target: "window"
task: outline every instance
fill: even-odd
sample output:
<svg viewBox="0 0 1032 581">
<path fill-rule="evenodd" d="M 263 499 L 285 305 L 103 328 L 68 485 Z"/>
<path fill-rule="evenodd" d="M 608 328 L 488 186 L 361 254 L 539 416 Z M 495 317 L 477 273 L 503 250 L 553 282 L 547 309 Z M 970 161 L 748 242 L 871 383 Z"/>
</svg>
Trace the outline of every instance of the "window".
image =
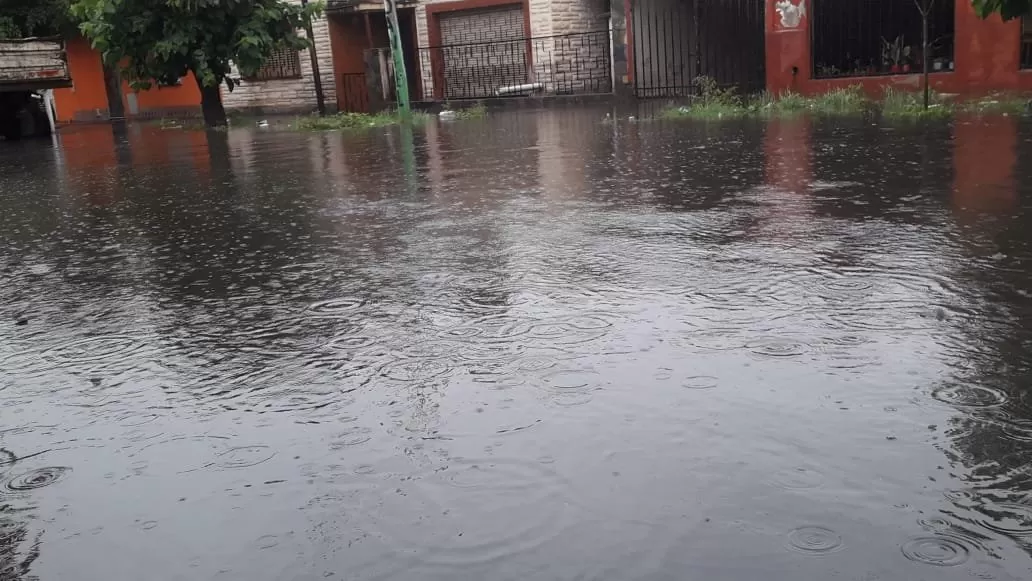
<svg viewBox="0 0 1032 581">
<path fill-rule="evenodd" d="M 1020 68 L 1024 69 L 1028 69 L 1032 68 L 1032 15 L 1024 15 L 1022 19 L 1021 52 Z"/>
<path fill-rule="evenodd" d="M 914 0 L 812 0 L 813 10 L 812 24 L 813 73 L 815 78 L 849 77 L 916 73 L 922 71 L 922 15 Z M 953 70 L 954 24 L 955 0 L 917 0 L 929 4 L 929 50 L 928 61 L 932 72 Z"/>
<path fill-rule="evenodd" d="M 269 56 L 261 69 L 252 77 L 247 77 L 246 80 L 259 81 L 282 79 L 298 79 L 302 77 L 300 55 L 296 49 L 290 48 L 282 48 L 275 51 Z"/>
</svg>

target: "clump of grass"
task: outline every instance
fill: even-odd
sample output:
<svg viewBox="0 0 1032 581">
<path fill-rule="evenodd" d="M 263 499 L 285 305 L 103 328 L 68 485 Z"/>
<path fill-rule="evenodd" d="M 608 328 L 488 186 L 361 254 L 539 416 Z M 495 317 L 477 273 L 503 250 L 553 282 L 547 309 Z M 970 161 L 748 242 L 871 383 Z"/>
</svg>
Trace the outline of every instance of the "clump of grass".
<svg viewBox="0 0 1032 581">
<path fill-rule="evenodd" d="M 848 87 L 835 89 L 811 98 L 809 108 L 815 113 L 831 115 L 862 113 L 870 108 L 870 102 L 864 93 L 861 85 L 853 85 Z"/>
<path fill-rule="evenodd" d="M 813 97 L 808 97 L 790 91 L 777 95 L 765 92 L 746 102 L 731 89 L 721 89 L 710 79 L 700 79 L 701 95 L 688 105 L 677 107 L 669 107 L 660 113 L 660 118 L 690 118 L 699 119 L 732 118 L 756 115 L 761 116 L 786 116 L 808 113 L 827 115 L 861 114 L 871 108 L 871 104 L 859 85 L 838 89 Z"/>
<path fill-rule="evenodd" d="M 941 95 L 933 91 L 930 96 L 928 109 L 924 108 L 923 99 L 923 93 L 917 92 L 898 91 L 890 87 L 885 90 L 885 94 L 881 104 L 881 109 L 883 116 L 891 118 L 916 119 L 937 119 L 951 116 L 954 110 L 953 104 Z"/>
<path fill-rule="evenodd" d="M 687 118 L 694 119 L 717 119 L 743 117 L 750 113 L 750 108 L 744 105 L 741 97 L 736 94 L 733 88 L 721 88 L 714 79 L 707 77 L 699 77 L 696 82 L 701 93 L 687 105 L 669 107 L 660 112 L 659 117 L 669 119 Z"/>
<path fill-rule="evenodd" d="M 342 113 L 326 116 L 311 115 L 296 118 L 291 127 L 298 130 L 313 131 L 346 130 L 382 127 L 407 122 L 396 110 L 374 114 L 356 113 Z M 409 114 L 409 123 L 423 123 L 429 118 L 425 113 L 413 112 Z"/>
<path fill-rule="evenodd" d="M 715 102 L 707 103 L 694 103 L 685 106 L 671 107 L 664 109 L 659 113 L 658 117 L 664 119 L 716 119 L 745 117 L 749 112 L 747 108 L 739 105 Z"/>
<path fill-rule="evenodd" d="M 487 107 L 482 103 L 478 103 L 473 106 L 455 110 L 455 119 L 460 120 L 482 119 L 488 116 Z"/>
<path fill-rule="evenodd" d="M 773 111 L 781 113 L 796 113 L 804 111 L 810 108 L 811 104 L 811 100 L 798 93 L 789 91 L 776 96 L 771 96 L 770 107 Z"/>
<path fill-rule="evenodd" d="M 1029 98 L 1011 94 L 995 94 L 984 98 L 964 102 L 958 105 L 959 110 L 967 113 L 982 114 L 1006 114 L 1019 115 L 1027 113 L 1032 103 Z"/>
</svg>

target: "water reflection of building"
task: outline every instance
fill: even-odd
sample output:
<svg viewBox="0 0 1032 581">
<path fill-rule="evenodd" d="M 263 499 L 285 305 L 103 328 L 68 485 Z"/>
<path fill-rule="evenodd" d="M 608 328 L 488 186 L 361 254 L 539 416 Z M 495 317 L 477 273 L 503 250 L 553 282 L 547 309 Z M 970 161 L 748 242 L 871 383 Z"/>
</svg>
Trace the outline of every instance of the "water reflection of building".
<svg viewBox="0 0 1032 581">
<path fill-rule="evenodd" d="M 796 194 L 807 192 L 813 179 L 813 171 L 811 141 L 811 120 L 804 116 L 781 119 L 772 119 L 767 124 L 764 139 L 765 169 L 766 185 Z"/>
<path fill-rule="evenodd" d="M 1017 121 L 1012 117 L 995 117 L 959 119 L 954 128 L 954 181 L 952 195 L 953 210 L 958 219 L 967 222 L 983 212 L 1011 211 L 1018 203 L 1014 172 L 1017 161 Z"/>
</svg>

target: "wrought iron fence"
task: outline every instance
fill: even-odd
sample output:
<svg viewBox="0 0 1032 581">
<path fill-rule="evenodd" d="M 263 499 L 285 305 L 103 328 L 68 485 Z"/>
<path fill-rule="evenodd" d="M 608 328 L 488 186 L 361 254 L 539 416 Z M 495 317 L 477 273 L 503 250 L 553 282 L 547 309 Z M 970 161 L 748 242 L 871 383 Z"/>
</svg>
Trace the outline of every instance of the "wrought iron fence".
<svg viewBox="0 0 1032 581">
<path fill-rule="evenodd" d="M 1020 68 L 1024 69 L 1028 69 L 1032 68 L 1032 15 L 1025 15 L 1022 19 L 1021 53 L 1020 58 Z"/>
<path fill-rule="evenodd" d="M 341 74 L 341 91 L 338 97 L 339 108 L 341 112 L 359 113 L 368 112 L 369 108 L 369 91 L 366 82 L 366 75 L 362 73 Z"/>
<path fill-rule="evenodd" d="M 612 92 L 612 74 L 609 30 L 600 31 L 553 36 L 467 43 L 421 48 L 420 55 L 424 88 L 432 87 L 432 95 L 437 99 L 475 99 L 493 97 L 512 97 L 539 94 L 565 95 Z"/>
<path fill-rule="evenodd" d="M 677 2 L 661 0 L 636 0 L 632 7 L 630 39 L 635 93 L 641 98 L 691 96 L 699 91 L 699 77 L 706 77 L 725 87 L 733 87 L 744 93 L 762 90 L 765 84 L 765 36 L 764 29 L 765 5 L 763 0 L 684 0 Z"/>
<path fill-rule="evenodd" d="M 952 70 L 955 22 L 955 0 L 921 0 L 915 1 L 886 0 L 812 0 L 812 37 L 813 73 L 815 78 L 827 78 L 903 74 L 921 72 L 923 68 L 922 39 L 922 16 L 917 4 L 924 1 L 929 7 L 929 51 L 928 58 L 932 72 Z"/>
</svg>

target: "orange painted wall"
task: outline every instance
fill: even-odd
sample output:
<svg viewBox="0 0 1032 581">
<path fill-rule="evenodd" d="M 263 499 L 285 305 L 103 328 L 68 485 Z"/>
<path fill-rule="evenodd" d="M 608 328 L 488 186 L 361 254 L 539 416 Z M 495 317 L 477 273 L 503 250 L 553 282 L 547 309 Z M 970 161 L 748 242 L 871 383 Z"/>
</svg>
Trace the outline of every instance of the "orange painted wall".
<svg viewBox="0 0 1032 581">
<path fill-rule="evenodd" d="M 173 87 L 159 87 L 155 86 L 148 90 L 137 92 L 137 100 L 140 112 L 145 113 L 153 111 L 180 109 L 200 106 L 201 96 L 192 72 L 182 79 L 181 84 Z M 128 84 L 123 82 L 123 87 L 122 91 L 124 95 L 132 92 Z"/>
<path fill-rule="evenodd" d="M 93 50 L 87 41 L 80 37 L 66 40 L 66 50 L 69 68 L 73 83 L 71 88 L 58 89 L 54 92 L 58 121 L 69 122 L 74 120 L 76 112 L 94 117 L 94 111 L 100 110 L 106 118 L 109 105 L 105 89 L 103 71 L 99 54 Z"/>
<path fill-rule="evenodd" d="M 59 122 L 85 121 L 98 119 L 96 112 L 101 111 L 100 119 L 107 118 L 109 106 L 100 56 L 83 37 L 76 37 L 65 41 L 73 87 L 55 90 L 55 100 Z M 137 93 L 138 108 L 141 114 L 197 107 L 199 111 L 200 94 L 192 75 L 187 75 L 180 86 L 151 89 Z M 122 91 L 126 114 L 130 113 L 124 95 L 132 92 L 127 83 L 123 83 Z"/>
<path fill-rule="evenodd" d="M 982 95 L 995 91 L 1032 91 L 1032 71 L 1019 71 L 1021 23 L 1017 20 L 1003 22 L 997 15 L 983 21 L 977 16 L 968 0 L 955 0 L 955 28 L 954 71 L 929 74 L 931 85 L 937 91 L 972 96 Z M 880 96 L 887 86 L 903 90 L 920 90 L 922 79 L 920 74 L 841 78 L 828 80 L 812 79 L 809 18 L 804 18 L 798 27 L 793 29 L 782 28 L 774 5 L 777 0 L 766 0 L 766 62 L 767 90 L 777 93 L 791 91 L 807 94 L 820 93 L 835 88 L 859 84 L 872 96 Z"/>
</svg>

